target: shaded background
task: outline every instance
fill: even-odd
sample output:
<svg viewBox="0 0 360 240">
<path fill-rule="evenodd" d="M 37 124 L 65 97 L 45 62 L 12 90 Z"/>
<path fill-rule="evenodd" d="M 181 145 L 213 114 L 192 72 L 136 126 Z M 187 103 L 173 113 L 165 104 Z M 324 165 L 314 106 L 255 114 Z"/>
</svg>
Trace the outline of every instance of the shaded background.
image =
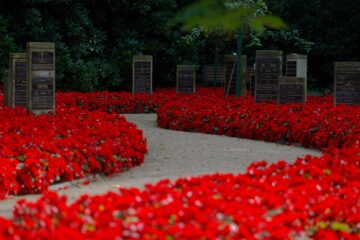
<svg viewBox="0 0 360 240">
<path fill-rule="evenodd" d="M 194 0 L 145 0 L 141 1 L 125 0 L 109 0 L 105 1 L 93 0 L 13 0 L 15 1 L 0 1 L 0 76 L 8 66 L 8 53 L 13 52 L 24 52 L 27 41 L 47 41 L 56 42 L 57 88 L 63 90 L 91 91 L 100 90 L 131 90 L 131 63 L 133 54 L 149 54 L 154 56 L 154 87 L 175 86 L 175 69 L 177 64 L 198 64 L 213 63 L 216 49 L 221 63 L 224 54 L 231 54 L 236 48 L 236 34 L 231 32 L 226 33 L 216 32 L 205 33 L 196 28 L 189 32 L 182 31 L 180 27 L 170 24 L 177 11 Z M 280 31 L 266 30 L 260 35 L 247 31 L 244 41 L 244 51 L 249 57 L 249 64 L 254 62 L 255 49 L 276 49 L 283 50 L 284 54 L 297 53 L 309 55 L 309 90 L 317 90 L 331 89 L 333 82 L 333 61 L 360 61 L 360 17 L 359 13 L 360 1 L 339 0 L 267 0 L 268 10 L 281 17 L 288 23 L 289 29 Z"/>
</svg>

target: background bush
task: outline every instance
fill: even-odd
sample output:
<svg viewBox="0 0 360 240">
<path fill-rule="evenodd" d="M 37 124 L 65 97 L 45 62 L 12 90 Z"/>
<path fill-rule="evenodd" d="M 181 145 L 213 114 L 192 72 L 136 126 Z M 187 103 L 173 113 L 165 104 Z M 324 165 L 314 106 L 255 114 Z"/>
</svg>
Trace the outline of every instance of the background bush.
<svg viewBox="0 0 360 240">
<path fill-rule="evenodd" d="M 207 34 L 196 28 L 189 32 L 182 31 L 179 26 L 172 26 L 171 21 L 178 10 L 195 0 L 145 0 L 141 1 L 123 0 L 92 1 L 84 0 L 16 0 L 14 1 L 0 1 L 0 75 L 8 66 L 8 53 L 25 51 L 27 41 L 49 41 L 56 42 L 57 66 L 57 88 L 64 90 L 90 91 L 99 90 L 131 90 L 131 66 L 132 56 L 136 54 L 149 54 L 154 56 L 154 86 L 173 86 L 175 82 L 175 70 L 177 64 L 195 64 L 214 63 L 216 56 L 221 64 L 224 54 L 230 54 L 236 50 L 236 34 L 231 32 L 223 33 L 214 31 Z M 271 11 L 285 19 L 289 24 L 289 29 L 280 31 L 267 30 L 260 35 L 252 32 L 247 32 L 244 41 L 244 53 L 249 56 L 249 64 L 253 63 L 256 49 L 281 49 L 285 54 L 293 52 L 309 54 L 310 79 L 312 88 L 330 88 L 332 83 L 333 60 L 358 60 L 359 46 L 356 42 L 359 38 L 360 18 L 355 12 L 359 7 L 357 1 L 344 0 L 347 2 L 318 0 L 304 3 L 295 0 L 281 1 L 248 0 L 245 2 L 260 2 L 262 12 Z"/>
</svg>

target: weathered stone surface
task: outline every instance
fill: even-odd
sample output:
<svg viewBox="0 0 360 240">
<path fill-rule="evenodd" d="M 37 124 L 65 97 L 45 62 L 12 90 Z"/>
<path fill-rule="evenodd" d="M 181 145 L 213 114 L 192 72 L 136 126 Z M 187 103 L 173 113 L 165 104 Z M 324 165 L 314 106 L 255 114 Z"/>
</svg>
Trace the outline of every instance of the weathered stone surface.
<svg viewBox="0 0 360 240">
<path fill-rule="evenodd" d="M 139 56 L 133 56 L 133 88 L 132 92 L 135 93 L 147 93 L 152 94 L 153 88 L 152 90 L 153 72 L 153 57 L 151 56 L 145 55 L 141 55 Z"/>
<path fill-rule="evenodd" d="M 10 70 L 9 75 L 10 95 L 11 95 L 9 103 L 10 107 L 20 106 L 25 108 L 27 104 L 27 95 L 26 97 L 27 91 L 27 53 L 9 53 L 9 59 L 10 63 L 9 70 Z"/>
<path fill-rule="evenodd" d="M 195 78 L 195 65 L 177 65 L 177 74 L 176 87 L 177 93 L 195 93 Z"/>
<path fill-rule="evenodd" d="M 279 90 L 278 102 L 279 104 L 294 103 L 304 103 L 305 101 L 305 79 L 303 78 L 291 77 L 281 77 L 280 76 L 279 81 L 278 92 Z"/>
<path fill-rule="evenodd" d="M 42 114 L 55 113 L 55 44 L 53 43 L 31 42 L 27 44 L 27 59 L 28 63 L 27 82 L 27 107 L 28 111 L 37 114 Z"/>
<path fill-rule="evenodd" d="M 287 54 L 286 71 L 286 76 L 293 77 L 304 78 L 305 80 L 305 100 L 306 102 L 307 90 L 307 55 L 295 54 L 289 54 L 288 56 Z"/>
<path fill-rule="evenodd" d="M 334 85 L 334 101 L 336 105 L 343 103 L 345 104 L 349 104 L 360 105 L 360 62 L 335 62 Z"/>
<path fill-rule="evenodd" d="M 256 71 L 255 94 L 255 102 L 261 102 L 266 101 L 273 102 L 277 102 L 278 98 L 278 87 L 279 77 L 282 76 L 282 63 L 283 53 L 282 51 L 266 50 L 257 50 L 256 53 Z"/>
</svg>

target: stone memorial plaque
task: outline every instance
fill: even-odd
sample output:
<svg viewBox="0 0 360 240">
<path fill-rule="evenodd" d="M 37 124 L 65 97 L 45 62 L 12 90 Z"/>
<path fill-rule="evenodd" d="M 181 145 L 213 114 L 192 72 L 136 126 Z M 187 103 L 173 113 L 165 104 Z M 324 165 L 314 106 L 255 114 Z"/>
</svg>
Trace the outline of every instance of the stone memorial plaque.
<svg viewBox="0 0 360 240">
<path fill-rule="evenodd" d="M 334 101 L 336 105 L 341 104 L 345 104 L 360 105 L 360 62 L 335 62 L 335 66 L 334 81 L 335 81 L 334 88 Z"/>
<path fill-rule="evenodd" d="M 193 65 L 178 65 L 177 68 L 177 78 L 176 85 L 177 93 L 195 93 L 195 66 Z"/>
<path fill-rule="evenodd" d="M 141 56 L 134 56 L 133 59 L 133 93 L 147 93 L 152 94 L 152 86 L 153 64 L 153 57 L 151 56 L 145 56 L 139 55 Z"/>
<path fill-rule="evenodd" d="M 225 96 L 233 95 L 234 97 L 236 94 L 236 79 L 237 75 L 236 73 L 237 69 L 236 62 L 237 59 L 235 55 L 226 55 L 225 58 L 225 72 L 226 70 L 225 86 L 224 93 L 225 91 Z M 240 95 L 245 97 L 246 93 L 246 76 L 247 60 L 247 56 L 242 54 L 241 58 L 242 76 L 240 84 Z"/>
<path fill-rule="evenodd" d="M 216 67 L 214 65 L 210 65 L 210 64 L 208 65 L 203 65 L 202 70 L 205 83 L 208 85 L 220 84 L 223 85 L 225 81 L 225 66 L 220 65 Z"/>
<path fill-rule="evenodd" d="M 273 102 L 277 102 L 278 98 L 278 89 L 279 77 L 282 76 L 282 58 L 283 54 L 282 51 L 262 50 L 258 50 L 256 53 L 256 70 L 255 93 L 255 102 L 259 103 L 265 101 Z"/>
<path fill-rule="evenodd" d="M 11 100 L 9 104 L 10 107 L 20 106 L 25 108 L 27 104 L 26 99 L 27 101 L 27 54 L 25 53 L 12 53 L 9 55 L 10 63 L 10 74 L 11 96 Z"/>
<path fill-rule="evenodd" d="M 55 113 L 55 43 L 49 43 L 31 42 L 27 44 L 28 58 L 28 70 L 27 79 L 28 93 L 27 102 L 28 110 L 36 114 Z"/>
<path fill-rule="evenodd" d="M 278 84 L 279 91 L 278 102 L 279 104 L 294 103 L 304 103 L 305 101 L 305 79 L 303 78 L 291 77 L 280 77 L 279 80 L 279 86 Z"/>
<path fill-rule="evenodd" d="M 295 54 L 289 54 L 288 56 L 287 54 L 286 71 L 286 76 L 293 77 L 304 78 L 305 80 L 305 100 L 306 102 L 307 88 L 307 55 Z"/>
<path fill-rule="evenodd" d="M 4 104 L 5 106 L 9 106 L 9 102 L 11 101 L 11 87 L 9 79 L 9 71 L 7 70 L 6 69 L 3 73 L 2 81 L 4 85 L 4 94 L 3 98 Z"/>
</svg>

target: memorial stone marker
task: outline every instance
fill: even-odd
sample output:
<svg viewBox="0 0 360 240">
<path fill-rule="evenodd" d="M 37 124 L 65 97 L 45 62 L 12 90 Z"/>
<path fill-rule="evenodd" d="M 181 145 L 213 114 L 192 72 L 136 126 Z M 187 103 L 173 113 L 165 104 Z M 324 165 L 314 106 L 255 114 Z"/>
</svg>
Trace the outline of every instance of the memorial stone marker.
<svg viewBox="0 0 360 240">
<path fill-rule="evenodd" d="M 137 56 L 133 56 L 133 88 L 132 92 L 135 93 L 147 93 L 152 94 L 152 90 L 153 64 L 153 58 L 152 56 L 144 55 L 141 55 Z"/>
<path fill-rule="evenodd" d="M 304 103 L 305 101 L 305 91 L 306 93 L 305 84 L 305 79 L 303 78 L 291 77 L 280 77 L 279 80 L 279 86 L 278 84 L 279 89 L 278 102 L 279 104 L 292 103 Z"/>
<path fill-rule="evenodd" d="M 195 66 L 193 65 L 177 65 L 177 79 L 176 83 L 177 89 L 176 87 L 177 93 L 195 93 Z"/>
<path fill-rule="evenodd" d="M 286 76 L 293 77 L 304 78 L 305 80 L 305 90 L 307 89 L 307 55 L 295 54 L 289 54 L 288 56 L 287 54 L 286 67 Z M 308 91 L 305 91 L 305 99 L 306 101 L 306 92 Z"/>
<path fill-rule="evenodd" d="M 11 97 L 11 90 L 10 86 L 11 88 L 9 81 L 9 71 L 7 70 L 5 70 L 3 74 L 2 80 L 4 88 L 4 99 L 3 97 L 4 104 L 5 106 L 9 106 L 9 104 Z"/>
<path fill-rule="evenodd" d="M 360 62 L 335 62 L 335 69 L 334 80 L 335 82 L 334 87 L 334 101 L 336 105 L 343 103 L 346 104 L 356 104 L 356 105 L 360 104 Z"/>
<path fill-rule="evenodd" d="M 48 42 L 28 42 L 27 45 L 27 64 L 27 110 L 36 114 L 40 114 L 55 113 L 55 44 Z"/>
<path fill-rule="evenodd" d="M 273 102 L 277 102 L 278 98 L 278 89 L 279 77 L 282 76 L 282 59 L 283 55 L 282 51 L 264 50 L 257 50 L 256 53 L 256 71 L 255 94 L 255 102 L 260 103 L 258 102 L 266 101 Z"/>
<path fill-rule="evenodd" d="M 9 104 L 12 108 L 16 106 L 27 107 L 27 101 L 26 103 L 27 98 L 26 94 L 27 94 L 27 53 L 10 53 L 9 55 L 10 65 L 9 80 L 11 96 Z"/>
<path fill-rule="evenodd" d="M 225 96 L 234 95 L 236 95 L 236 79 L 237 75 L 236 72 L 237 68 L 236 63 L 237 57 L 234 55 L 226 55 L 225 58 L 225 66 L 226 76 L 225 87 L 224 92 L 225 90 Z M 246 76 L 247 60 L 247 56 L 242 54 L 241 58 L 242 76 L 240 84 L 240 95 L 245 97 L 246 93 Z"/>
</svg>

